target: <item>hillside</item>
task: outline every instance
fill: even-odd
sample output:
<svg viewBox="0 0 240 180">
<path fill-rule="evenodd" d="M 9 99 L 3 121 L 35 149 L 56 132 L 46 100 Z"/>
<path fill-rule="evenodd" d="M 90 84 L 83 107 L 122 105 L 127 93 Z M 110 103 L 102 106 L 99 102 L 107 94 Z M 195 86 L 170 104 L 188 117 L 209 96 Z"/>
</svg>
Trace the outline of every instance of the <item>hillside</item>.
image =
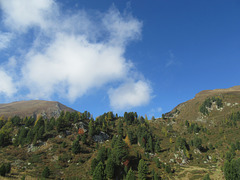
<svg viewBox="0 0 240 180">
<path fill-rule="evenodd" d="M 53 117 L 58 118 L 62 110 L 63 111 L 67 111 L 72 112 L 76 111 L 58 102 L 54 101 L 35 100 L 31 100 L 29 101 L 21 101 L 4 104 L 0 104 L 0 116 L 4 116 L 5 118 L 10 117 L 18 116 L 23 118 L 27 116 L 27 117 L 32 116 L 37 117 L 37 115 L 41 115 L 41 116 L 49 118 Z"/>
<path fill-rule="evenodd" d="M 239 129 L 240 125 L 240 86 L 227 89 L 209 90 L 200 92 L 192 99 L 177 106 L 170 112 L 165 114 L 163 118 L 149 118 L 140 116 L 135 112 L 125 112 L 123 117 L 108 112 L 94 119 L 88 111 L 82 113 L 72 110 L 68 111 L 65 106 L 56 102 L 36 101 L 16 103 L 18 105 L 0 106 L 3 109 L 11 109 L 10 118 L 6 119 L 0 118 L 0 158 L 3 162 L 0 166 L 0 179 L 4 168 L 11 166 L 11 171 L 5 174 L 5 179 L 38 179 L 43 177 L 51 179 L 91 179 L 95 180 L 104 179 L 163 179 L 168 180 L 173 179 L 194 180 L 199 179 L 209 180 L 238 179 L 240 175 L 240 133 Z M 65 111 L 56 117 L 46 116 L 56 106 Z M 21 116 L 26 112 L 36 113 L 27 117 L 15 117 L 11 113 L 15 112 L 17 106 Z M 36 108 L 34 102 L 43 108 Z M 46 117 L 37 116 L 39 113 Z"/>
<path fill-rule="evenodd" d="M 226 89 L 205 90 L 198 93 L 194 98 L 190 100 L 180 104 L 174 108 L 171 112 L 165 114 L 166 119 L 167 118 L 176 118 L 181 120 L 198 121 L 222 120 L 228 115 L 234 111 L 239 111 L 240 109 L 240 86 L 236 86 Z M 215 103 L 213 103 L 211 108 L 210 109 L 210 113 L 208 116 L 204 116 L 199 110 L 199 109 L 202 104 L 207 98 L 212 98 L 210 97 L 215 97 L 221 99 L 223 103 L 223 107 L 218 109 L 217 107 L 216 109 Z"/>
</svg>

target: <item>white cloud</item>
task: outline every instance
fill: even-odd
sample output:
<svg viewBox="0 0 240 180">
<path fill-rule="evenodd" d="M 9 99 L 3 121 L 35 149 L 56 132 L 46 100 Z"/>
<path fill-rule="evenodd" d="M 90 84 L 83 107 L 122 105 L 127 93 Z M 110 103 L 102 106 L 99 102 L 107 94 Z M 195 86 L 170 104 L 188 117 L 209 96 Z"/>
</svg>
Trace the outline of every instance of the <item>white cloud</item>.
<svg viewBox="0 0 240 180">
<path fill-rule="evenodd" d="M 128 14 L 122 16 L 119 11 L 116 10 L 116 8 L 111 8 L 104 18 L 103 17 L 103 22 L 108 31 L 109 33 L 110 31 L 110 37 L 112 41 L 112 44 L 117 44 L 119 45 L 124 44 L 131 40 L 140 38 L 141 32 L 142 23 Z"/>
<path fill-rule="evenodd" d="M 17 0 L 9 0 L 7 1 L 0 1 L 2 9 L 4 13 L 4 21 L 7 28 L 17 36 L 28 36 L 28 30 L 33 27 L 34 33 L 30 34 L 33 38 L 30 48 L 23 50 L 20 58 L 22 63 L 16 62 L 20 60 L 12 53 L 13 59 L 9 58 L 8 66 L 12 68 L 17 65 L 21 72 L 18 78 L 14 83 L 18 83 L 18 88 L 24 89 L 24 92 L 30 92 L 24 96 L 33 99 L 50 99 L 54 96 L 63 97 L 73 101 L 86 94 L 93 89 L 105 86 L 109 87 L 113 83 L 123 84 L 115 89 L 110 89 L 109 94 L 110 102 L 112 107 L 116 108 L 134 107 L 147 104 L 151 98 L 151 89 L 149 84 L 142 79 L 141 75 L 136 76 L 137 72 L 132 68 L 133 63 L 124 57 L 128 42 L 141 38 L 142 23 L 137 19 L 126 13 L 122 14 L 114 7 L 111 7 L 107 13 L 98 13 L 89 15 L 86 11 L 82 10 L 75 14 L 70 14 L 66 15 L 60 9 L 54 0 Z M 14 94 L 13 88 L 6 88 L 2 93 Z M 14 84 L 10 76 L 8 82 Z M 122 98 L 118 95 L 121 94 Z"/>
<path fill-rule="evenodd" d="M 44 29 L 48 26 L 48 23 L 49 17 L 52 17 L 54 12 L 55 12 L 54 7 L 54 1 L 52 0 L 16 0 L 1 0 L 0 3 L 2 9 L 4 14 L 4 23 L 9 27 L 15 30 L 19 31 L 23 31 L 27 28 L 35 26 L 39 26 Z"/>
<path fill-rule="evenodd" d="M 7 48 L 13 36 L 12 33 L 8 33 L 0 32 L 0 50 L 3 49 Z"/>
<path fill-rule="evenodd" d="M 147 82 L 140 80 L 136 82 L 133 82 L 135 81 L 125 83 L 123 84 L 119 87 L 115 89 L 111 89 L 109 92 L 110 103 L 113 108 L 119 110 L 119 109 L 122 110 L 126 108 L 130 108 L 148 104 L 151 99 L 151 97 L 150 95 L 152 90 L 151 89 L 151 88 Z"/>
<path fill-rule="evenodd" d="M 23 69 L 24 81 L 29 83 L 27 85 L 31 91 L 31 96 L 41 98 L 51 95 L 56 92 L 60 93 L 58 89 L 64 90 L 63 95 L 65 94 L 69 99 L 74 100 L 86 93 L 89 89 L 102 86 L 107 83 L 123 78 L 128 71 L 129 66 L 123 57 L 123 50 L 118 47 L 114 47 L 99 43 L 90 43 L 82 36 L 76 36 L 65 34 L 59 34 L 56 38 L 43 53 L 33 52 L 29 53 L 27 61 Z M 36 89 L 42 89 L 40 91 Z"/>
<path fill-rule="evenodd" d="M 3 94 L 4 94 L 9 97 L 13 95 L 15 92 L 16 94 L 16 88 L 11 77 L 4 71 L 6 70 L 0 69 L 0 93 Z"/>
</svg>

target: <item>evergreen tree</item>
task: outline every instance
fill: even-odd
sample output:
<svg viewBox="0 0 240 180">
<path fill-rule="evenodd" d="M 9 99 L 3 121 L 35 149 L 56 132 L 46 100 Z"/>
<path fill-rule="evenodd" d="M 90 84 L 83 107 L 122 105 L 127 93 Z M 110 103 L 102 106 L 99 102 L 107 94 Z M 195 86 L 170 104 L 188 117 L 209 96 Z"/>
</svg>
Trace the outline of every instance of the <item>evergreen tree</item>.
<svg viewBox="0 0 240 180">
<path fill-rule="evenodd" d="M 155 144 L 154 150 L 156 151 L 154 152 L 160 152 L 161 150 L 160 143 L 159 139 Z"/>
<path fill-rule="evenodd" d="M 94 158 L 91 163 L 91 172 L 89 173 L 93 174 L 94 171 L 99 162 L 96 158 Z"/>
<path fill-rule="evenodd" d="M 104 146 L 100 148 L 97 155 L 97 159 L 98 161 L 102 161 L 104 164 L 104 162 L 107 157 L 106 149 Z"/>
<path fill-rule="evenodd" d="M 129 152 L 128 153 L 128 148 L 125 142 L 123 141 L 121 136 L 118 136 L 118 138 L 116 144 L 114 146 L 113 151 L 114 159 L 117 165 L 120 165 L 121 163 L 121 162 L 125 161 L 127 157 Z"/>
<path fill-rule="evenodd" d="M 117 132 L 119 136 L 123 136 L 123 123 L 121 119 L 118 124 Z"/>
<path fill-rule="evenodd" d="M 89 130 L 88 134 L 90 138 L 92 138 L 95 132 L 94 124 L 93 120 L 90 120 L 89 125 L 88 126 Z"/>
<path fill-rule="evenodd" d="M 144 160 L 142 158 L 139 162 L 138 167 L 138 176 L 139 180 L 146 180 L 146 178 L 148 171 L 148 167 Z"/>
<path fill-rule="evenodd" d="M 34 134 L 32 129 L 31 128 L 28 132 L 26 140 L 27 143 L 31 143 L 32 142 L 34 138 Z"/>
<path fill-rule="evenodd" d="M 5 176 L 6 172 L 6 169 L 4 164 L 2 164 L 0 168 L 0 174 L 1 176 Z"/>
<path fill-rule="evenodd" d="M 226 161 L 224 164 L 224 175 L 226 179 L 227 180 L 239 180 L 240 178 L 240 158 L 238 159 L 234 159 L 230 161 L 232 162 Z"/>
<path fill-rule="evenodd" d="M 80 145 L 78 141 L 76 139 L 73 143 L 72 147 L 72 151 L 75 155 L 76 154 L 80 153 Z"/>
<path fill-rule="evenodd" d="M 5 143 L 5 137 L 3 133 L 0 133 L 0 148 L 2 146 L 3 147 Z"/>
<path fill-rule="evenodd" d="M 93 180 L 104 180 L 105 178 L 104 170 L 104 166 L 102 162 L 99 162 L 97 166 L 94 171 L 93 176 Z"/>
<path fill-rule="evenodd" d="M 47 167 L 45 167 L 42 173 L 42 177 L 47 178 L 50 176 L 50 169 Z"/>
<path fill-rule="evenodd" d="M 110 156 L 107 161 L 106 166 L 106 170 L 105 168 L 107 178 L 112 179 L 114 176 L 115 167 L 112 157 Z"/>
<path fill-rule="evenodd" d="M 153 152 L 153 143 L 152 138 L 153 137 L 149 136 L 147 144 L 148 146 L 148 148 L 147 148 L 149 152 Z"/>
<path fill-rule="evenodd" d="M 206 174 L 203 179 L 204 180 L 211 180 L 209 174 Z"/>
<path fill-rule="evenodd" d="M 159 180 L 158 174 L 156 172 L 153 177 L 153 180 Z"/>
<path fill-rule="evenodd" d="M 112 149 L 114 147 L 117 140 L 117 137 L 114 135 L 112 139 L 111 145 Z"/>
<path fill-rule="evenodd" d="M 135 175 L 132 169 L 130 168 L 126 176 L 126 180 L 135 180 L 135 178 L 136 180 Z"/>
<path fill-rule="evenodd" d="M 9 174 L 11 171 L 11 163 L 7 163 L 5 166 L 6 174 Z"/>
</svg>

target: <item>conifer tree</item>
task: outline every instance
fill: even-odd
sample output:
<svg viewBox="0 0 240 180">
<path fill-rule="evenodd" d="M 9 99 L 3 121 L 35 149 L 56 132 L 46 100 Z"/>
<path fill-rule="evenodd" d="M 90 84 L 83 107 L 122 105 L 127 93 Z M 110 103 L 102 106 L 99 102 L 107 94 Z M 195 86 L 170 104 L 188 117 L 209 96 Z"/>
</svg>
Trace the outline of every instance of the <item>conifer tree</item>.
<svg viewBox="0 0 240 180">
<path fill-rule="evenodd" d="M 72 147 L 72 151 L 75 155 L 76 154 L 80 153 L 80 145 L 78 141 L 76 139 L 73 143 Z"/>
<path fill-rule="evenodd" d="M 148 169 L 147 165 L 143 159 L 142 158 L 139 162 L 138 167 L 138 176 L 139 180 L 146 180 L 147 172 L 148 174 Z"/>
<path fill-rule="evenodd" d="M 50 176 L 50 169 L 47 167 L 45 167 L 42 173 L 42 177 L 47 178 Z"/>
<path fill-rule="evenodd" d="M 107 161 L 106 166 L 106 170 L 105 168 L 107 178 L 112 179 L 114 176 L 115 166 L 113 161 L 112 156 L 110 156 Z"/>
<path fill-rule="evenodd" d="M 104 166 L 102 162 L 99 162 L 97 166 L 94 171 L 93 176 L 93 180 L 104 180 L 105 178 L 104 170 Z"/>
<path fill-rule="evenodd" d="M 118 138 L 115 145 L 114 144 L 113 153 L 115 160 L 116 164 L 119 165 L 120 165 L 121 162 L 125 161 L 127 157 L 129 152 L 128 153 L 128 148 L 125 142 L 123 141 L 121 136 L 118 136 Z"/>
<path fill-rule="evenodd" d="M 11 163 L 7 163 L 5 166 L 6 174 L 10 173 L 11 171 Z"/>
<path fill-rule="evenodd" d="M 89 130 L 88 134 L 90 138 L 92 138 L 95 132 L 94 123 L 92 119 L 91 119 L 88 126 Z"/>
<path fill-rule="evenodd" d="M 4 164 L 2 164 L 0 168 L 0 174 L 1 176 L 5 176 L 6 172 L 6 169 Z"/>
<path fill-rule="evenodd" d="M 92 175 L 99 162 L 96 158 L 94 158 L 91 163 L 91 172 L 90 172 Z"/>
<path fill-rule="evenodd" d="M 132 169 L 130 168 L 126 176 L 126 180 L 135 180 L 135 178 L 136 180 L 135 175 Z"/>
</svg>

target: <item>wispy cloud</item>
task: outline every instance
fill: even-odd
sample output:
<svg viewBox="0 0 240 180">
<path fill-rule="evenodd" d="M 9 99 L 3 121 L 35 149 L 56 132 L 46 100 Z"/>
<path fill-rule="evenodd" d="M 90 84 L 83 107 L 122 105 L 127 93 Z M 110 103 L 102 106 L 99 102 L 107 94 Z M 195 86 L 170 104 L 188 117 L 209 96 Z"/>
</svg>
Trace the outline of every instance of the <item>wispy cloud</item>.
<svg viewBox="0 0 240 180">
<path fill-rule="evenodd" d="M 16 41 L 18 36 L 27 36 L 30 31 L 34 31 L 32 42 L 28 43 L 32 45 L 24 47 L 21 56 L 16 55 L 8 64 L 22 64 L 16 68 L 20 69 L 19 76 L 15 79 L 5 70 L 0 71 L 2 76 L 1 80 L 6 82 L 5 88 L 0 90 L 0 92 L 8 95 L 12 95 L 18 91 L 15 90 L 27 89 L 22 96 L 32 98 L 50 99 L 54 96 L 63 97 L 73 101 L 88 93 L 90 89 L 100 88 L 106 85 L 110 86 L 109 95 L 110 103 L 113 108 L 119 108 L 140 106 L 149 102 L 151 98 L 151 88 L 148 82 L 141 75 L 137 76 L 133 75 L 132 61 L 127 60 L 124 56 L 127 44 L 131 41 L 141 38 L 142 23 L 137 19 L 132 17 L 130 13 L 121 14 L 114 6 L 104 13 L 89 14 L 84 9 L 75 14 L 65 14 L 54 0 L 34 0 L 30 1 L 26 0 L 9 0 L 7 1 L 0 1 L 3 14 L 4 28 L 9 30 L 9 33 L 16 35 Z M 119 84 L 117 88 L 111 88 L 111 82 Z M 123 98 L 119 98 L 120 93 Z M 11 56 L 14 56 L 14 51 Z M 21 57 L 21 63 L 19 59 Z"/>
<path fill-rule="evenodd" d="M 173 51 L 169 51 L 169 58 L 166 63 L 165 66 L 167 68 L 175 64 L 176 63 L 175 59 L 175 55 L 171 52 Z"/>
<path fill-rule="evenodd" d="M 7 48 L 9 45 L 13 37 L 13 34 L 12 33 L 4 32 L 0 32 L 0 50 L 3 49 Z"/>
</svg>

